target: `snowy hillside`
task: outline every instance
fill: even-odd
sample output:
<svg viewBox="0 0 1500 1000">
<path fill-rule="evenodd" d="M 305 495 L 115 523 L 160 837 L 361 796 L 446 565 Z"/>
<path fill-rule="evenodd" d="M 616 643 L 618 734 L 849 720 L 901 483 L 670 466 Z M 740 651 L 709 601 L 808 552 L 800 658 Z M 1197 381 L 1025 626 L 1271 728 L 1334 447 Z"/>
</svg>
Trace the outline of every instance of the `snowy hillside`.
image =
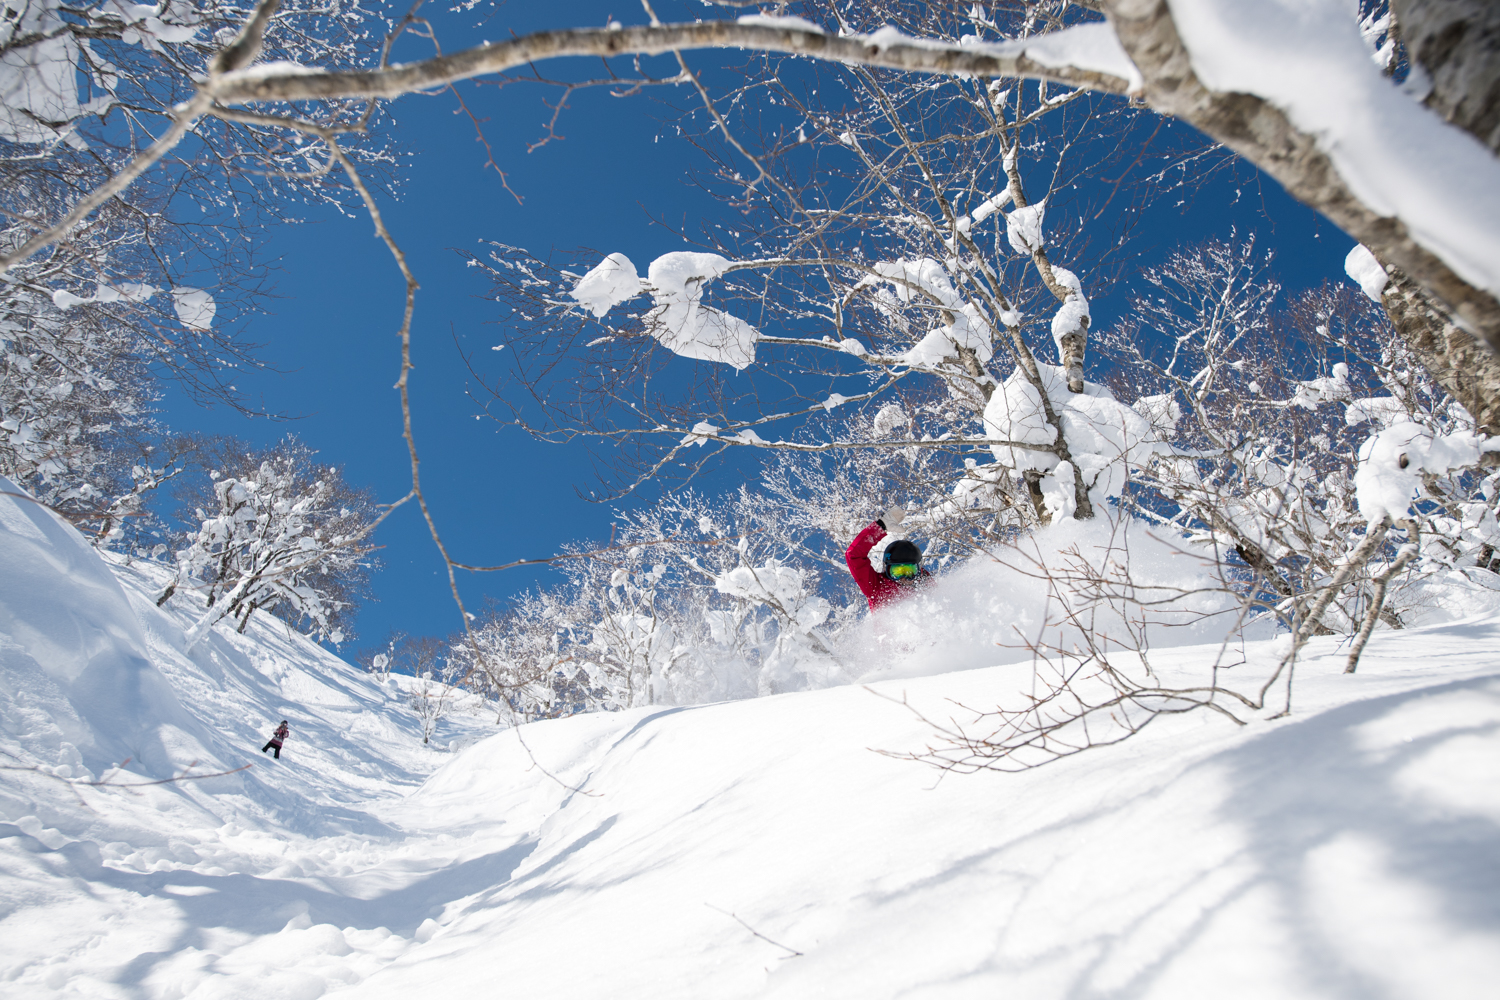
<svg viewBox="0 0 1500 1000">
<path fill-rule="evenodd" d="M 273 623 L 254 622 L 242 638 L 221 631 L 184 656 L 188 611 L 156 608 L 149 570 L 106 567 L 75 533 L 33 504 L 0 497 L 0 745 L 9 767 L 0 783 L 0 991 L 8 997 L 311 998 L 341 990 L 362 998 L 508 995 L 546 997 L 1489 997 L 1500 978 L 1500 624 L 1490 617 L 1376 636 L 1353 677 L 1329 639 L 1299 666 L 1296 713 L 1240 728 L 1207 713 L 1160 720 L 1131 741 L 1022 774 L 952 776 L 871 751 L 920 751 L 933 732 L 895 697 L 940 720 L 959 714 L 950 701 L 990 705 L 1028 683 L 1028 665 L 1017 664 L 695 708 L 644 709 L 532 724 L 451 753 L 428 749 L 393 692 Z M 492 718 L 458 716 L 438 739 L 460 744 L 493 728 Z M 1157 654 L 1158 670 L 1185 672 L 1210 653 L 1189 646 Z M 280 763 L 256 752 L 280 717 L 293 734 Z M 135 788 L 127 783 L 231 769 L 256 765 L 228 776 Z M 1275 654 L 1252 646 L 1243 672 L 1262 670 Z M 115 785 L 77 784 L 113 773 Z"/>
</svg>

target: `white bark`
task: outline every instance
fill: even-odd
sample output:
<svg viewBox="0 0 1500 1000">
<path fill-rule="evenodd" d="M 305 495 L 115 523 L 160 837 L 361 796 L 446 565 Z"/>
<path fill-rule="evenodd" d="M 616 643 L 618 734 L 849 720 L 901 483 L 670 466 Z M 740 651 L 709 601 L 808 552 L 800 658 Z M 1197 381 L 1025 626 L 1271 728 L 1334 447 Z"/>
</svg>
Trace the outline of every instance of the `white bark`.
<svg viewBox="0 0 1500 1000">
<path fill-rule="evenodd" d="M 254 67 L 215 78 L 206 87 L 220 104 L 343 98 L 391 98 L 563 56 L 657 55 L 677 51 L 730 48 L 801 55 L 821 60 L 915 72 L 1038 79 L 1124 95 L 1131 87 L 1128 60 L 1117 61 L 1112 71 L 1093 66 L 1075 66 L 1064 61 L 1063 33 L 1001 44 L 962 45 L 896 36 L 835 36 L 792 22 L 772 25 L 724 20 L 685 24 L 545 31 L 410 64 L 359 72 L 326 72 L 299 67 Z"/>
</svg>

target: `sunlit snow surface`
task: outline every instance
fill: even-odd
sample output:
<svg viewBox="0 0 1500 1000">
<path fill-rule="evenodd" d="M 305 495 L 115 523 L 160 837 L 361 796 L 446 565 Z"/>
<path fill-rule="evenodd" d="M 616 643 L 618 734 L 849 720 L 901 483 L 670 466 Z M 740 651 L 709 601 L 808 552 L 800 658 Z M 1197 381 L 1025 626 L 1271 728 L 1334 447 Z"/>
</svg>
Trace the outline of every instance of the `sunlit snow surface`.
<svg viewBox="0 0 1500 1000">
<path fill-rule="evenodd" d="M 1375 636 L 1355 677 L 1327 639 L 1300 665 L 1295 714 L 1238 728 L 1209 714 L 1162 721 L 1127 743 L 1018 775 L 949 776 L 871 752 L 920 750 L 932 734 L 910 711 L 857 685 L 699 708 L 646 709 L 536 724 L 462 747 L 488 720 L 460 717 L 456 752 L 426 750 L 393 692 L 275 626 L 213 636 L 188 660 L 178 650 L 192 610 L 157 612 L 150 577 L 124 569 L 116 591 L 77 536 L 26 502 L 0 498 L 0 750 L 75 778 L 125 743 L 142 752 L 122 781 L 161 776 L 199 759 L 199 772 L 257 764 L 233 777 L 128 790 L 79 788 L 33 771 L 5 771 L 0 786 L 0 993 L 8 997 L 310 998 L 348 988 L 351 996 L 702 997 L 1481 997 L 1500 979 L 1500 623 L 1491 618 Z M 1017 664 L 877 684 L 940 720 L 1026 686 L 1029 665 Z M 1185 673 L 1210 653 L 1192 646 L 1157 653 L 1159 670 Z M 281 763 L 256 752 L 282 716 L 294 729 Z M 117 720 L 89 690 L 112 677 L 121 698 Z M 1261 670 L 1272 654 L 1253 645 L 1245 671 Z"/>
</svg>

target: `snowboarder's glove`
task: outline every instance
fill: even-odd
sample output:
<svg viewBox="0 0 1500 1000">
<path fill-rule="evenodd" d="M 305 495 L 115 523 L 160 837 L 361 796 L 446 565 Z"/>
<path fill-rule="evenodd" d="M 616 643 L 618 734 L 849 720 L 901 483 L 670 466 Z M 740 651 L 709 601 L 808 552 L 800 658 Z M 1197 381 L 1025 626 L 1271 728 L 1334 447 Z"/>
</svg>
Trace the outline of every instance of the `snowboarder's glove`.
<svg viewBox="0 0 1500 1000">
<path fill-rule="evenodd" d="M 894 532 L 900 525 L 906 516 L 906 512 L 902 506 L 898 505 L 886 511 L 882 518 L 878 522 L 885 531 L 889 532 Z"/>
</svg>

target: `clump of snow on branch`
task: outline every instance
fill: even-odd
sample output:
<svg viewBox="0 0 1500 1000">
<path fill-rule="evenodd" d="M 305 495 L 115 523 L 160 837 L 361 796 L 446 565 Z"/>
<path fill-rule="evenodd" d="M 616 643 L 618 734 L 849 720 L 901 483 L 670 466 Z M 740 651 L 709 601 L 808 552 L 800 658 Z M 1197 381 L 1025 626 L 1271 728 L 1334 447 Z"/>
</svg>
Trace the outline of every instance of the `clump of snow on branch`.
<svg viewBox="0 0 1500 1000">
<path fill-rule="evenodd" d="M 1081 282 L 1073 272 L 1061 267 L 1053 266 L 1052 273 L 1055 281 L 1067 289 L 1068 293 L 1051 321 L 1052 336 L 1061 357 L 1066 355 L 1064 340 L 1071 335 L 1086 335 L 1091 317 L 1089 303 L 1082 290 Z"/>
<path fill-rule="evenodd" d="M 56 289 L 51 294 L 53 304 L 65 312 L 80 305 L 121 303 L 134 304 L 145 303 L 162 290 L 150 284 L 133 282 L 97 283 L 95 293 L 87 298 L 65 289 Z M 187 329 L 200 332 L 210 329 L 217 309 L 216 302 L 210 293 L 202 289 L 183 286 L 170 290 L 175 311 L 180 321 Z"/>
<path fill-rule="evenodd" d="M 174 308 L 179 320 L 185 328 L 198 332 L 206 331 L 211 328 L 217 307 L 211 294 L 202 289 L 181 287 L 172 290 Z"/>
<path fill-rule="evenodd" d="M 54 143 L 60 139 L 79 149 L 87 146 L 68 123 L 108 107 L 113 101 L 108 95 L 87 103 L 79 101 L 77 69 L 81 47 L 76 37 L 68 31 L 57 1 L 20 4 L 14 9 L 7 3 L 0 35 L 5 47 L 0 59 L 0 137 L 18 143 Z M 21 39 L 32 39 L 31 44 L 14 44 Z M 58 127 L 48 123 L 65 123 Z"/>
<path fill-rule="evenodd" d="M 1020 255 L 1027 256 L 1044 246 L 1043 229 L 1046 199 L 1044 198 L 1033 204 L 1017 208 L 1006 216 L 1007 238 L 1013 250 Z"/>
<path fill-rule="evenodd" d="M 910 36 L 889 24 L 869 34 L 852 36 L 867 45 L 879 49 L 905 46 L 944 51 L 959 48 L 969 52 L 980 52 L 1000 59 L 1024 56 L 1049 68 L 1070 67 L 1122 78 L 1131 92 L 1137 92 L 1143 85 L 1141 74 L 1122 47 L 1112 26 L 1104 22 L 1089 22 L 1028 38 L 993 42 L 983 41 L 972 35 L 964 35 L 957 47 L 951 41 Z M 800 18 L 753 15 L 738 19 L 743 23 L 823 33 L 823 29 Z"/>
<path fill-rule="evenodd" d="M 935 366 L 956 354 L 956 347 L 972 350 L 981 363 L 988 361 L 992 353 L 989 324 L 976 305 L 963 299 L 955 289 L 948 273 L 940 262 L 929 257 L 912 260 L 901 260 L 876 263 L 873 268 L 876 275 L 862 280 L 861 285 L 874 284 L 882 278 L 889 281 L 898 299 L 904 303 L 915 300 L 930 302 L 943 310 L 943 316 L 952 320 L 931 330 L 902 357 L 906 363 L 915 366 Z"/>
<path fill-rule="evenodd" d="M 579 280 L 569 294 L 599 319 L 611 308 L 646 290 L 652 294 L 655 304 L 644 318 L 648 332 L 666 348 L 683 357 L 727 364 L 742 370 L 754 362 L 758 331 L 745 321 L 702 303 L 704 287 L 734 266 L 735 262 L 714 253 L 672 252 L 657 258 L 649 267 L 647 281 L 639 281 L 633 263 L 623 254 L 613 253 Z"/>
<path fill-rule="evenodd" d="M 1126 79 L 1129 92 L 1136 93 L 1143 87 L 1143 79 L 1138 69 L 1122 47 L 1112 25 L 1106 22 L 1091 22 L 1070 27 L 1060 31 L 1044 33 L 1025 42 L 1025 55 L 1034 61 L 1050 68 L 1071 67 L 1098 72 Z"/>
<path fill-rule="evenodd" d="M 872 427 L 876 435 L 883 437 L 888 435 L 897 429 L 909 426 L 910 418 L 899 404 L 895 403 L 883 405 L 875 416 Z"/>
<path fill-rule="evenodd" d="M 1164 448 L 1155 425 L 1162 422 L 1162 413 L 1149 417 L 1120 402 L 1106 387 L 1087 381 L 1081 394 L 1067 391 L 1064 371 L 1051 365 L 1037 366 L 1072 453 L 1073 464 L 1061 470 L 1059 456 L 1052 452 L 1024 448 L 1025 444 L 1056 446 L 1056 432 L 1047 420 L 1041 395 L 1019 368 L 996 390 L 986 407 L 984 421 L 988 436 L 1018 443 L 991 445 L 996 461 L 1007 469 L 1048 473 L 1041 486 L 1045 494 L 1070 475 L 1081 476 L 1091 495 L 1101 498 L 1118 497 L 1125 485 L 1128 468 L 1141 466 Z"/>
<path fill-rule="evenodd" d="M 976 206 L 967 214 L 959 217 L 956 222 L 956 228 L 962 233 L 968 235 L 972 230 L 973 226 L 981 224 L 985 220 L 1003 208 L 1013 199 L 1012 188 L 1008 185 L 1003 191 L 985 200 Z"/>
<path fill-rule="evenodd" d="M 601 318 L 612 308 L 641 293 L 642 287 L 635 267 L 628 257 L 621 253 L 611 253 L 598 265 L 585 274 L 570 293 L 571 297 L 579 302 L 592 313 L 595 318 Z"/>
<path fill-rule="evenodd" d="M 1182 420 L 1183 414 L 1182 408 L 1173 394 L 1165 393 L 1139 397 L 1130 407 L 1138 413 L 1150 424 L 1153 434 L 1162 441 L 1168 440 L 1176 431 L 1178 423 Z"/>
<path fill-rule="evenodd" d="M 1359 285 L 1366 295 L 1376 302 L 1380 302 L 1382 293 L 1389 281 L 1388 274 L 1371 252 L 1361 244 L 1356 244 L 1346 257 L 1344 266 L 1346 274 Z"/>
<path fill-rule="evenodd" d="M 680 443 L 683 447 L 695 445 L 702 446 L 717 438 L 720 428 L 713 424 L 705 421 L 700 421 L 692 428 L 690 433 L 683 438 Z"/>
<path fill-rule="evenodd" d="M 1368 421 L 1383 429 L 1397 423 L 1408 422 L 1410 418 L 1407 406 L 1403 401 L 1393 396 L 1379 396 L 1351 400 L 1346 407 L 1346 422 L 1352 426 Z"/>
<path fill-rule="evenodd" d="M 746 368 L 754 362 L 757 331 L 749 323 L 701 303 L 704 286 L 727 271 L 735 263 L 717 254 L 677 252 L 658 257 L 649 267 L 648 276 L 657 306 L 647 316 L 648 327 L 659 342 L 680 356 L 728 364 L 738 369 Z"/>
<path fill-rule="evenodd" d="M 1419 494 L 1424 475 L 1440 475 L 1477 465 L 1484 452 L 1500 452 L 1500 440 L 1490 439 L 1471 431 L 1456 431 L 1442 435 L 1413 422 L 1400 422 L 1379 431 L 1361 446 L 1358 467 L 1353 477 L 1360 514 L 1372 522 L 1387 516 L 1398 521 L 1409 515 L 1411 500 Z"/>
<path fill-rule="evenodd" d="M 1285 404 L 1311 410 L 1323 403 L 1339 402 L 1350 399 L 1351 391 L 1348 380 L 1349 374 L 1348 364 L 1337 363 L 1332 366 L 1329 375 L 1319 377 L 1309 380 L 1298 380 L 1295 395 Z"/>
<path fill-rule="evenodd" d="M 820 34 L 824 33 L 820 26 L 803 18 L 794 16 L 746 15 L 736 19 L 739 24 L 764 26 L 773 28 L 797 30 Z"/>
</svg>

